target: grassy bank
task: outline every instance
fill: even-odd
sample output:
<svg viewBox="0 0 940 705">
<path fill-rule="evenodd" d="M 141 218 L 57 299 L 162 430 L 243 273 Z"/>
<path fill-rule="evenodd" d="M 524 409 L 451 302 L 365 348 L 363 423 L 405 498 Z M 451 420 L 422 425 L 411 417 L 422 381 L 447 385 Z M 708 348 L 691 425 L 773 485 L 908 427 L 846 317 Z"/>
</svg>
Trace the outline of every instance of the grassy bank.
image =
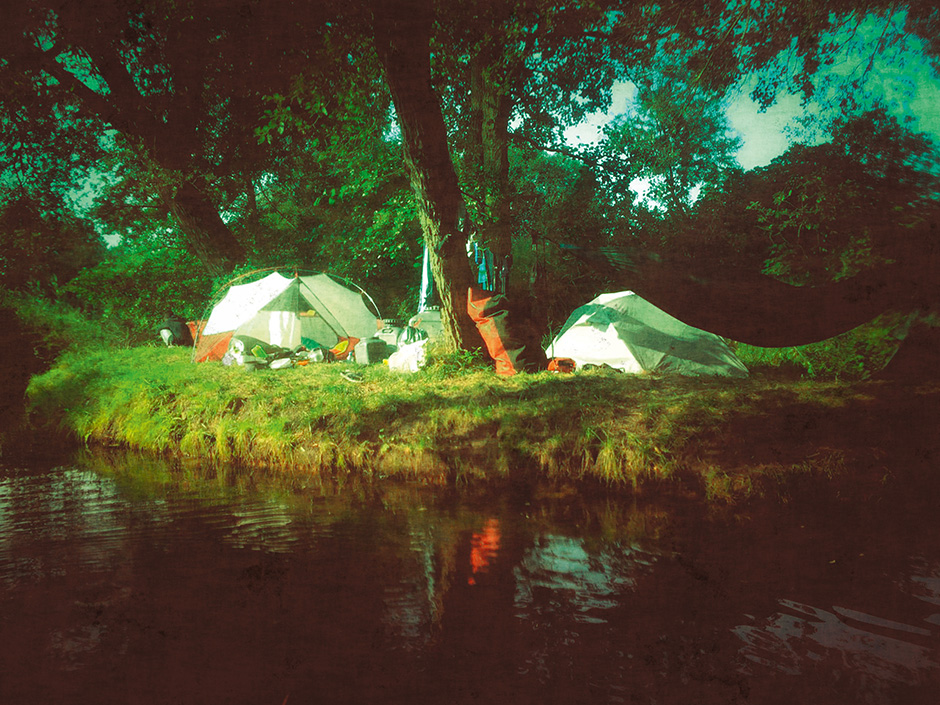
<svg viewBox="0 0 940 705">
<path fill-rule="evenodd" d="M 28 392 L 31 419 L 88 442 L 112 444 L 293 473 L 316 474 L 341 482 L 350 477 L 398 477 L 438 483 L 501 478 L 510 480 L 531 473 L 558 479 L 591 480 L 642 489 L 665 483 L 719 499 L 758 495 L 812 478 L 864 473 L 866 480 L 881 482 L 899 467 L 933 452 L 931 429 L 940 388 L 868 381 L 849 383 L 783 379 L 759 373 L 744 381 L 625 375 L 601 370 L 565 375 L 543 373 L 503 379 L 461 360 L 446 358 L 414 375 L 390 372 L 382 366 L 358 367 L 337 363 L 251 373 L 213 363 L 193 365 L 186 350 L 149 346 L 97 353 L 79 352 L 64 354 L 50 371 L 32 378 Z M 363 374 L 360 382 L 348 381 L 341 373 L 350 369 Z"/>
<path fill-rule="evenodd" d="M 19 334 L 7 338 L 3 383 L 9 403 L 1 410 L 0 453 L 7 454 L 21 434 L 23 392 L 28 398 L 28 422 L 42 443 L 60 433 L 90 444 L 112 444 L 152 452 L 344 482 L 390 476 L 435 483 L 463 483 L 485 479 L 514 480 L 530 476 L 642 489 L 667 487 L 719 499 L 785 493 L 809 480 L 843 478 L 880 488 L 899 473 L 932 469 L 940 391 L 936 384 L 906 385 L 857 378 L 869 359 L 884 355 L 887 325 L 873 326 L 816 346 L 775 351 L 737 347 L 754 374 L 745 381 L 626 375 L 598 370 L 570 375 L 537 374 L 497 379 L 486 365 L 467 356 L 437 356 L 430 367 L 414 375 L 391 373 L 386 368 L 328 364 L 253 373 L 216 364 L 193 365 L 186 350 L 139 344 L 56 303 L 6 296 L 0 307 Z M 348 369 L 362 374 L 362 382 L 351 382 L 341 375 Z"/>
</svg>

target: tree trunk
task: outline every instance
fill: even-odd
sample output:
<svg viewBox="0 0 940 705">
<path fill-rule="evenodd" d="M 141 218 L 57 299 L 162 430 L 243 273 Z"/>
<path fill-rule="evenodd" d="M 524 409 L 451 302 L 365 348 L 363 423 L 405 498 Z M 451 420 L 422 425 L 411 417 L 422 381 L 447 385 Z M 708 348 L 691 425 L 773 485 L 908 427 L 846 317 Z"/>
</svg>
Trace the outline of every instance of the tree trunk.
<svg viewBox="0 0 940 705">
<path fill-rule="evenodd" d="M 464 204 L 448 146 L 447 135 L 440 104 L 431 83 L 430 44 L 433 4 L 424 0 L 395 0 L 378 4 L 374 11 L 374 40 L 396 111 L 402 135 L 405 163 L 418 204 L 420 222 L 429 251 L 432 272 L 441 302 L 445 339 L 454 350 L 470 347 L 479 339 L 467 312 L 467 293 L 472 281 L 466 249 L 468 236 L 461 229 L 460 218 Z"/>
<path fill-rule="evenodd" d="M 187 235 L 187 244 L 191 252 L 202 262 L 211 276 L 216 277 L 228 274 L 232 271 L 234 264 L 244 260 L 245 252 L 204 192 L 193 180 L 188 180 L 179 187 L 175 193 L 167 196 L 165 202 L 180 228 Z"/>
<path fill-rule="evenodd" d="M 511 255 L 513 228 L 510 219 L 508 144 L 508 124 L 511 111 L 511 104 L 496 74 L 497 67 L 491 50 L 485 47 L 471 61 L 471 143 L 468 149 L 472 169 L 481 187 L 480 192 L 482 211 L 482 241 L 499 259 Z"/>
</svg>

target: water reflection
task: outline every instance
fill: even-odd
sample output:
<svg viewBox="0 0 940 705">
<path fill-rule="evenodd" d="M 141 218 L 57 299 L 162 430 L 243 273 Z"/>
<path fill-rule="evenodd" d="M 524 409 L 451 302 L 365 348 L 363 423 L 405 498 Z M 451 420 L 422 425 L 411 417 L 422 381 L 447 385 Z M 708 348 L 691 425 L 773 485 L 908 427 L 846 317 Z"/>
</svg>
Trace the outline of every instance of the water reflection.
<svg viewBox="0 0 940 705">
<path fill-rule="evenodd" d="M 514 572 L 517 584 L 516 595 L 517 614 L 523 618 L 532 618 L 545 608 L 537 598 L 538 593 L 551 595 L 548 612 L 552 613 L 551 604 L 561 600 L 571 607 L 577 621 L 588 623 L 604 623 L 603 610 L 617 607 L 621 594 L 635 587 L 636 577 L 652 565 L 655 556 L 631 545 L 623 546 L 615 544 L 595 553 L 590 552 L 583 539 L 565 536 L 543 535 L 527 553 Z"/>
<path fill-rule="evenodd" d="M 486 572 L 490 563 L 498 555 L 501 535 L 498 518 L 488 518 L 481 532 L 473 532 L 471 539 L 471 574 L 467 582 L 472 585 L 476 583 L 475 575 L 479 572 Z"/>
<path fill-rule="evenodd" d="M 940 547 L 935 540 L 938 519 L 927 501 L 862 507 L 840 498 L 716 515 L 702 506 L 676 501 L 643 504 L 616 496 L 582 498 L 575 492 L 532 488 L 506 493 L 460 493 L 409 486 L 307 487 L 303 478 L 270 480 L 264 476 L 177 466 L 134 456 L 86 455 L 53 469 L 0 468 L 0 702 L 98 703 L 468 702 L 609 703 L 855 702 L 888 703 L 934 702 L 940 677 Z"/>
</svg>

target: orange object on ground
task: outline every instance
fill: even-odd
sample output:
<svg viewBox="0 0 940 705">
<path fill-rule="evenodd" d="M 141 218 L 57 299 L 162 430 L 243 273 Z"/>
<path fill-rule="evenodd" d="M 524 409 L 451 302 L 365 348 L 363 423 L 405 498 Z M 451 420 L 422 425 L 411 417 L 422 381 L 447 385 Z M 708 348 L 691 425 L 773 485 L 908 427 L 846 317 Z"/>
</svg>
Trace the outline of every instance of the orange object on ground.
<svg viewBox="0 0 940 705">
<path fill-rule="evenodd" d="M 549 360 L 547 368 L 550 372 L 570 373 L 574 372 L 576 365 L 575 361 L 570 358 L 563 358 L 557 357 Z"/>
<path fill-rule="evenodd" d="M 329 351 L 333 354 L 335 360 L 346 360 L 350 354 L 354 351 L 355 346 L 359 342 L 359 338 L 353 337 L 343 338 Z"/>
</svg>

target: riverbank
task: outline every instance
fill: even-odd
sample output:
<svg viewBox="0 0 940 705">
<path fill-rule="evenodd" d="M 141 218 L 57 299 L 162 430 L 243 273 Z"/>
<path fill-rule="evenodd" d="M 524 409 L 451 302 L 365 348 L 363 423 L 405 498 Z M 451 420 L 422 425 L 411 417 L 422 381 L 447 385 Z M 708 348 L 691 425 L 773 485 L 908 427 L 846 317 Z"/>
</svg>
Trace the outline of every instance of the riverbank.
<svg viewBox="0 0 940 705">
<path fill-rule="evenodd" d="M 900 472 L 927 471 L 937 451 L 935 433 L 940 385 L 870 381 L 850 383 L 793 379 L 757 372 L 748 380 L 696 379 L 668 376 L 629 376 L 601 369 L 566 375 L 546 373 L 500 378 L 471 364 L 439 364 L 415 374 L 393 373 L 381 366 L 359 367 L 337 363 L 251 373 L 217 364 L 191 364 L 188 350 L 146 346 L 99 353 L 66 354 L 47 372 L 32 378 L 27 392 L 30 423 L 49 434 L 63 434 L 89 444 L 112 444 L 152 452 L 312 476 L 341 484 L 351 478 L 395 478 L 438 484 L 522 479 L 527 476 L 600 483 L 641 491 L 667 485 L 693 494 L 724 501 L 781 493 L 808 480 L 845 480 L 877 486 Z M 359 373 L 361 381 L 349 381 L 343 371 Z"/>
</svg>

